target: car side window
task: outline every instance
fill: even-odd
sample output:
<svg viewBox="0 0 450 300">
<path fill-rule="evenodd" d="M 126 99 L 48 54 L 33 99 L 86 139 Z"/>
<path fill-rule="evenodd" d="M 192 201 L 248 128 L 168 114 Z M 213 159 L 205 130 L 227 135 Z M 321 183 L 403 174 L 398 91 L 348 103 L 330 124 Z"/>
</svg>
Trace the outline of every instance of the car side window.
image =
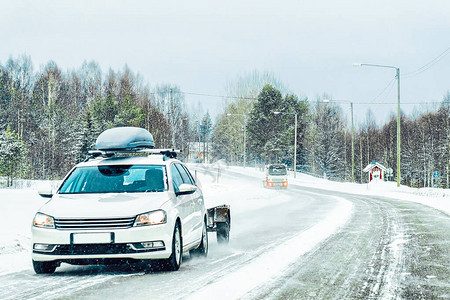
<svg viewBox="0 0 450 300">
<path fill-rule="evenodd" d="M 178 169 L 174 164 L 171 165 L 172 181 L 174 188 L 175 193 L 178 193 L 179 191 L 179 187 L 183 182 L 183 180 Z"/>
<path fill-rule="evenodd" d="M 183 180 L 183 183 L 190 184 L 194 184 L 188 174 L 185 169 L 182 165 L 177 163 L 178 164 L 175 164 L 177 168 L 180 173 Z"/>
<path fill-rule="evenodd" d="M 196 185 L 196 183 L 193 177 L 188 168 L 184 165 L 181 166 L 185 169 L 185 170 L 189 178 L 193 185 Z"/>
</svg>

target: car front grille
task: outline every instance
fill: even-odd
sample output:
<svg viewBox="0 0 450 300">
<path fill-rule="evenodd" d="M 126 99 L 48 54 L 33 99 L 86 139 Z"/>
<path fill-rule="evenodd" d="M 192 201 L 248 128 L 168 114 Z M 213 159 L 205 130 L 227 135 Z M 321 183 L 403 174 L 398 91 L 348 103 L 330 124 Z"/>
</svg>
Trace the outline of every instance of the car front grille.
<svg viewBox="0 0 450 300">
<path fill-rule="evenodd" d="M 33 250 L 34 253 L 38 253 L 48 255 L 94 255 L 105 254 L 103 255 L 112 254 L 129 254 L 147 252 L 153 252 L 165 250 L 165 247 L 161 248 L 147 249 L 133 249 L 132 244 L 120 243 L 116 244 L 113 243 L 109 244 L 73 244 L 55 245 L 55 249 L 51 252 L 45 252 L 37 250 Z"/>
<path fill-rule="evenodd" d="M 135 219 L 135 217 L 129 217 L 125 218 L 102 218 L 80 219 L 55 219 L 55 228 L 62 230 L 88 230 L 97 229 L 101 230 L 106 229 L 123 229 L 132 227 Z"/>
<path fill-rule="evenodd" d="M 137 251 L 134 251 L 125 244 L 100 244 L 94 245 L 62 245 L 58 246 L 52 254 L 57 255 L 79 255 L 100 254 L 117 254 L 134 253 Z"/>
</svg>

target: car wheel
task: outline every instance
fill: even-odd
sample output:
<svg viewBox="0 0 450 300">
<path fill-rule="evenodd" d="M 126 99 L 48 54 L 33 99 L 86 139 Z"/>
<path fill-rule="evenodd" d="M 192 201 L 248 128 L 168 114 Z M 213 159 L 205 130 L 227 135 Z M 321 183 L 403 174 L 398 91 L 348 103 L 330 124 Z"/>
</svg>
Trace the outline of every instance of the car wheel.
<svg viewBox="0 0 450 300">
<path fill-rule="evenodd" d="M 222 222 L 217 224 L 217 233 L 216 231 L 217 237 L 217 242 L 220 244 L 228 244 L 229 240 L 229 233 L 230 229 L 229 222 Z"/>
<path fill-rule="evenodd" d="M 203 222 L 202 237 L 201 243 L 197 249 L 191 250 L 190 254 L 191 253 L 194 256 L 198 256 L 207 257 L 208 251 L 208 236 L 205 222 Z"/>
<path fill-rule="evenodd" d="M 36 274 L 51 274 L 55 272 L 57 265 L 57 263 L 55 262 L 48 262 L 34 261 L 33 259 L 33 267 Z"/>
<path fill-rule="evenodd" d="M 173 238 L 172 243 L 172 253 L 170 257 L 166 260 L 165 265 L 165 269 L 171 271 L 175 271 L 179 269 L 182 261 L 182 240 L 181 235 L 180 228 L 178 223 L 176 223 L 174 230 Z"/>
</svg>

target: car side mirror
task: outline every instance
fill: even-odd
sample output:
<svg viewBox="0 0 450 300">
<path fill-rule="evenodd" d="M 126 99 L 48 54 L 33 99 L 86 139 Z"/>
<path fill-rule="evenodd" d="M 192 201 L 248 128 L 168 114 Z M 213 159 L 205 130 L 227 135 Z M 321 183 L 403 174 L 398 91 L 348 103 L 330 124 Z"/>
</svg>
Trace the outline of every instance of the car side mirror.
<svg viewBox="0 0 450 300">
<path fill-rule="evenodd" d="M 52 198 L 53 194 L 53 192 L 50 188 L 48 189 L 42 189 L 38 191 L 38 193 L 41 197 L 46 198 Z"/>
<path fill-rule="evenodd" d="M 177 196 L 180 195 L 185 195 L 194 193 L 197 189 L 197 187 L 196 186 L 191 184 L 186 184 L 184 183 L 179 186 L 179 190 L 176 194 Z"/>
</svg>

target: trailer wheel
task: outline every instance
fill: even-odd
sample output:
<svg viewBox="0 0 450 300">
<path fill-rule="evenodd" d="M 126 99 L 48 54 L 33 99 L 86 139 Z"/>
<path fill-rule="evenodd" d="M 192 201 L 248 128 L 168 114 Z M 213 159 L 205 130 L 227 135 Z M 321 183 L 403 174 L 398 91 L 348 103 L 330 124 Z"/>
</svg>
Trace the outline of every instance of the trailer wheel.
<svg viewBox="0 0 450 300">
<path fill-rule="evenodd" d="M 217 242 L 220 244 L 228 244 L 229 240 L 229 236 L 230 226 L 229 222 L 219 222 L 221 223 L 217 223 L 217 233 L 216 231 L 217 237 Z"/>
</svg>

